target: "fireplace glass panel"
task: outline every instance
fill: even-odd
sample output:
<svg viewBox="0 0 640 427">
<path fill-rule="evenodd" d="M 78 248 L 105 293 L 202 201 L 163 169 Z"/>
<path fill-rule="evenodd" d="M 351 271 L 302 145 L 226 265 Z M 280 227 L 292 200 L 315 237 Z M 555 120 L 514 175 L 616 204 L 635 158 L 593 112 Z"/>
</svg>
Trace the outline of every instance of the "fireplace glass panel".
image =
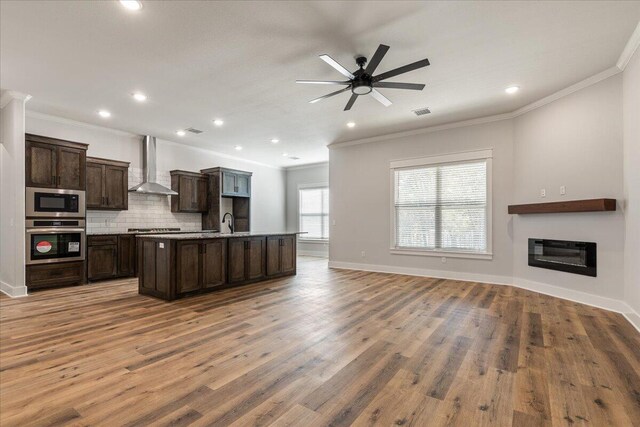
<svg viewBox="0 0 640 427">
<path fill-rule="evenodd" d="M 544 268 L 591 276 L 596 276 L 596 243 L 543 239 L 529 239 L 529 265 L 531 266 Z"/>
</svg>

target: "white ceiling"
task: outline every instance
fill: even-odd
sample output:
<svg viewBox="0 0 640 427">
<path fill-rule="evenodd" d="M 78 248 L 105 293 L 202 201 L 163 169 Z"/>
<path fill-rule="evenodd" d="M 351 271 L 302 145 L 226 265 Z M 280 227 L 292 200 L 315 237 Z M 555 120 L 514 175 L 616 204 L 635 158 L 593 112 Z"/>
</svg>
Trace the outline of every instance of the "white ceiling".
<svg viewBox="0 0 640 427">
<path fill-rule="evenodd" d="M 233 2 L 143 1 L 143 10 L 132 13 L 115 1 L 1 1 L 0 6 L 0 88 L 30 93 L 29 110 L 158 137 L 279 166 L 317 162 L 328 159 L 327 144 L 511 111 L 613 66 L 640 19 L 640 2 L 513 2 Z M 368 96 L 359 98 L 351 112 L 342 111 L 350 95 L 346 93 L 312 105 L 307 101 L 337 89 L 331 86 L 297 85 L 295 79 L 339 79 L 343 77 L 317 57 L 325 52 L 350 69 L 356 70 L 354 55 L 361 54 L 370 57 L 381 42 L 392 47 L 376 71 L 382 72 L 428 57 L 432 65 L 390 80 L 428 84 L 422 92 L 380 89 L 394 104 L 386 108 Z M 202 135 L 179 138 L 174 131 L 192 126 L 205 131 Z M 136 103 L 129 94 L 142 90 L 149 98 L 145 104 Z M 410 110 L 428 106 L 434 113 L 418 118 Z M 521 86 L 521 92 L 514 96 L 504 94 L 504 88 L 513 84 Z M 101 108 L 110 110 L 113 116 L 106 121 L 95 114 Z M 214 127 L 211 119 L 219 117 L 226 121 L 223 127 Z M 295 162 L 282 156 L 284 151 L 301 159 Z M 346 129 L 348 120 L 357 122 L 355 129 Z M 275 146 L 268 141 L 276 136 L 281 142 Z M 236 144 L 245 148 L 240 152 L 233 150 Z"/>
</svg>

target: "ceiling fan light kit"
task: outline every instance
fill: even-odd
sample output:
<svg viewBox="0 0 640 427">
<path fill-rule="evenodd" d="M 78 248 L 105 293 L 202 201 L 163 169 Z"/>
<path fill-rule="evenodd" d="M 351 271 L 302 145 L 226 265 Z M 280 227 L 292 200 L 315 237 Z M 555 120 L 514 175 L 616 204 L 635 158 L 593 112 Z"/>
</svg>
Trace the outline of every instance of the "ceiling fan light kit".
<svg viewBox="0 0 640 427">
<path fill-rule="evenodd" d="M 427 58 L 392 70 L 375 76 L 373 74 L 375 70 L 389 49 L 389 46 L 380 44 L 371 60 L 367 63 L 367 58 L 363 56 L 356 57 L 356 62 L 359 67 L 359 69 L 352 73 L 328 55 L 324 54 L 319 56 L 320 58 L 350 80 L 341 81 L 297 80 L 296 83 L 311 84 L 340 85 L 345 85 L 346 87 L 339 90 L 309 101 L 310 103 L 314 103 L 350 90 L 352 94 L 344 109 L 346 111 L 351 109 L 358 96 L 371 94 L 373 98 L 380 102 L 385 106 L 391 105 L 391 101 L 379 92 L 376 88 L 381 88 L 415 90 L 421 90 L 425 88 L 425 84 L 389 82 L 383 82 L 383 80 L 421 68 L 431 65 Z"/>
</svg>

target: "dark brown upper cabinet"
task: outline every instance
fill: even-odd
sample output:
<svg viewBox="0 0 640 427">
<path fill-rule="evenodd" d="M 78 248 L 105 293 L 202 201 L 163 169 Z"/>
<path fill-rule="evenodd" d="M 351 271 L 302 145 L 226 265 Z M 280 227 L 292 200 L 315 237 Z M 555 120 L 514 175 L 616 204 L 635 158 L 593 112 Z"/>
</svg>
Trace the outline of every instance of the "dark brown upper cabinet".
<svg viewBox="0 0 640 427">
<path fill-rule="evenodd" d="M 86 205 L 87 209 L 98 210 L 128 210 L 128 174 L 129 162 L 125 162 L 98 158 L 88 157 L 86 169 L 87 183 Z"/>
<path fill-rule="evenodd" d="M 207 209 L 202 218 L 202 228 L 205 230 L 220 230 L 221 224 L 221 219 L 225 212 L 220 211 L 223 205 L 221 198 L 231 199 L 233 212 L 235 223 L 235 231 L 240 232 L 246 232 L 250 231 L 250 216 L 251 182 L 252 173 L 244 171 L 216 167 L 202 170 L 200 172 L 206 175 L 208 182 L 208 192 Z"/>
<path fill-rule="evenodd" d="M 251 191 L 251 173 L 233 170 L 226 170 L 222 169 L 222 179 L 221 196 L 240 197 L 250 197 Z"/>
<path fill-rule="evenodd" d="M 207 203 L 207 188 L 208 182 L 207 177 L 203 174 L 178 170 L 170 171 L 171 177 L 171 189 L 179 193 L 177 196 L 171 196 L 171 212 L 188 212 L 193 213 L 206 212 L 208 208 Z"/>
<path fill-rule="evenodd" d="M 30 134 L 25 134 L 26 150 L 25 154 L 26 160 L 25 170 L 26 174 L 26 186 L 30 187 L 53 188 L 80 190 L 86 190 L 86 152 L 88 145 L 59 139 Z"/>
</svg>

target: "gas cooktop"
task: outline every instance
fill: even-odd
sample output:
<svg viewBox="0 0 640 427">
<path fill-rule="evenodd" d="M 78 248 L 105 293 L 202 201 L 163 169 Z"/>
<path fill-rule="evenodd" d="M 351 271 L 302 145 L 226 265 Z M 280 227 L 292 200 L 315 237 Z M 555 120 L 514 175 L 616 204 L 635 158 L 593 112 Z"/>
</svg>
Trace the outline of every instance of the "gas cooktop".
<svg viewBox="0 0 640 427">
<path fill-rule="evenodd" d="M 179 232 L 182 230 L 179 228 L 130 228 L 129 227 L 128 232 L 135 233 L 166 233 Z"/>
</svg>

